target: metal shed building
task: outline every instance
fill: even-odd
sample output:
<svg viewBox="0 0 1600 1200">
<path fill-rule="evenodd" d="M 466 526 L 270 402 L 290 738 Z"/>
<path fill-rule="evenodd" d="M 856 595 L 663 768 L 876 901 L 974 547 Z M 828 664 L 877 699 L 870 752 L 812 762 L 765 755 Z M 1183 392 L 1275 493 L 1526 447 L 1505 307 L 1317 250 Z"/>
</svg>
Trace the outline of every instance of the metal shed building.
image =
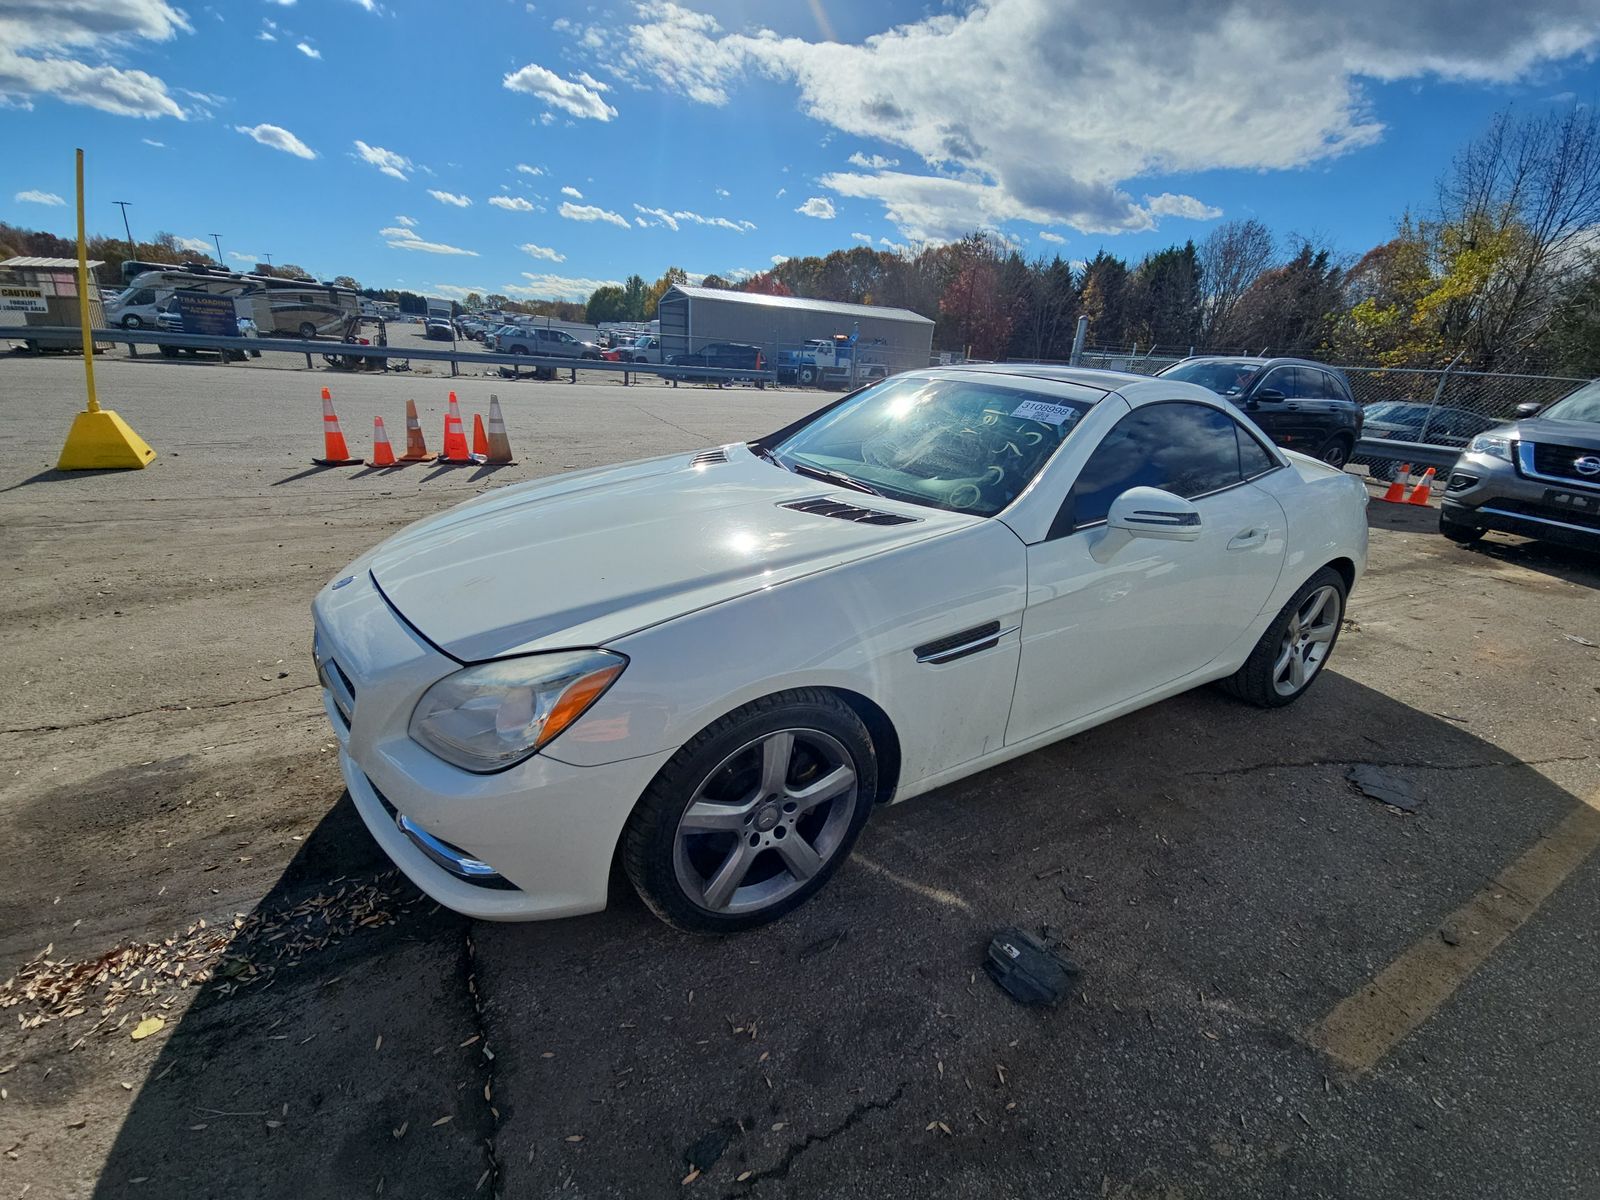
<svg viewBox="0 0 1600 1200">
<path fill-rule="evenodd" d="M 0 261 L 0 327 L 17 326 L 21 328 L 0 328 L 0 340 L 23 340 L 31 349 L 52 348 L 81 349 L 82 338 L 78 330 L 80 318 L 76 269 L 77 259 L 19 256 Z M 91 274 L 90 308 L 91 326 L 97 330 L 105 327 L 104 308 Z M 27 327 L 67 327 L 71 333 L 35 332 Z M 90 271 L 103 264 L 98 260 L 88 260 Z"/>
<path fill-rule="evenodd" d="M 769 363 L 780 362 L 782 352 L 799 349 L 807 340 L 859 332 L 858 343 L 887 364 L 891 373 L 929 365 L 934 321 L 907 309 L 824 301 L 676 285 L 664 292 L 658 307 L 663 355 L 697 351 L 708 342 L 727 341 L 760 345 Z"/>
</svg>

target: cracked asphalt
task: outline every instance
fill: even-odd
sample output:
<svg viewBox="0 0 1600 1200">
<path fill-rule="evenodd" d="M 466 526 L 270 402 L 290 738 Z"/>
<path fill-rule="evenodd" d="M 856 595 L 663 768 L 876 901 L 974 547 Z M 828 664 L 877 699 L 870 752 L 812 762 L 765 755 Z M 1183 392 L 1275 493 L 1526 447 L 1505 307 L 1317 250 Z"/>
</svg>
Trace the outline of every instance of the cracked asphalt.
<svg viewBox="0 0 1600 1200">
<path fill-rule="evenodd" d="M 412 396 L 434 438 L 450 381 L 138 361 L 102 363 L 100 392 L 160 453 L 146 472 L 64 477 L 50 470 L 80 393 L 77 361 L 0 359 L 0 662 L 0 976 L 0 1196 L 59 1197 L 1053 1197 L 1600 1196 L 1600 1138 L 1595 1138 L 1600 876 L 1600 561 L 1495 535 L 1472 551 L 1437 537 L 1429 510 L 1373 505 L 1372 568 L 1354 595 L 1332 669 L 1300 704 L 1267 715 L 1199 690 L 874 816 L 853 859 L 816 900 L 777 925 L 731 940 L 692 939 L 659 925 L 619 881 L 605 914 L 538 925 L 473 924 L 435 907 L 387 868 L 342 794 L 309 660 L 309 600 L 329 575 L 388 531 L 490 486 L 590 465 L 756 436 L 816 406 L 815 392 L 456 380 L 468 411 L 500 394 L 520 463 L 507 469 L 312 470 L 320 386 L 329 384 L 354 449 L 377 411 L 396 429 Z M 1042 931 L 1081 967 L 1077 993 L 1055 1010 L 1018 1007 L 981 973 L 984 943 L 1006 924 Z M 1411 813 L 1377 802 L 1346 778 L 1361 763 L 1383 767 L 1409 791 Z M 119 992 L 115 974 L 134 950 L 163 965 Z M 217 930 L 210 957 L 178 952 Z"/>
</svg>

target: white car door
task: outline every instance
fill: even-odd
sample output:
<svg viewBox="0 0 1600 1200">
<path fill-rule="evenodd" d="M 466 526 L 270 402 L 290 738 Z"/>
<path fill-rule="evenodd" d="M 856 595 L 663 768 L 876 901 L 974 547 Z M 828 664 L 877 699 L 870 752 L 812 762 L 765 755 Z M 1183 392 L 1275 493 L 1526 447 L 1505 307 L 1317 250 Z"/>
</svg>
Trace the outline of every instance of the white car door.
<svg viewBox="0 0 1600 1200">
<path fill-rule="evenodd" d="M 1247 481 L 1282 466 L 1280 460 L 1224 410 L 1186 400 L 1139 405 L 1113 426 L 1085 462 L 1049 537 L 1028 547 L 1028 603 L 1023 618 L 1021 660 L 1006 742 L 1019 742 L 1154 691 L 1204 667 L 1240 640 L 1271 594 L 1285 561 L 1286 521 L 1278 500 Z M 1101 538 L 1111 501 L 1135 486 L 1157 487 L 1191 500 L 1201 515 L 1201 535 L 1191 542 L 1135 538 L 1100 563 L 1091 551 Z"/>
</svg>

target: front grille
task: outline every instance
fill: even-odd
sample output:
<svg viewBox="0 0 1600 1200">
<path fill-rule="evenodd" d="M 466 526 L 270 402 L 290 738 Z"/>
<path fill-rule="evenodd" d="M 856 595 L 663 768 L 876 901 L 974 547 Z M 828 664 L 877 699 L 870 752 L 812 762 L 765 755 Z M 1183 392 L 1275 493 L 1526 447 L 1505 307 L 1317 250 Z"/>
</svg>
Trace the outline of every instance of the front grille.
<svg viewBox="0 0 1600 1200">
<path fill-rule="evenodd" d="M 1569 479 L 1591 486 L 1600 486 L 1600 475 L 1580 473 L 1575 466 L 1576 460 L 1588 458 L 1600 458 L 1600 450 L 1543 442 L 1531 443 L 1533 468 L 1540 475 Z"/>
<path fill-rule="evenodd" d="M 1496 498 L 1492 503 L 1492 509 L 1502 512 L 1553 521 L 1592 530 L 1600 531 L 1600 513 L 1590 513 L 1580 512 L 1564 506 L 1506 498 Z"/>
<path fill-rule="evenodd" d="M 859 523 L 884 526 L 915 523 L 916 518 L 874 510 L 821 497 L 785 503 L 779 506 L 792 510 Z"/>
</svg>

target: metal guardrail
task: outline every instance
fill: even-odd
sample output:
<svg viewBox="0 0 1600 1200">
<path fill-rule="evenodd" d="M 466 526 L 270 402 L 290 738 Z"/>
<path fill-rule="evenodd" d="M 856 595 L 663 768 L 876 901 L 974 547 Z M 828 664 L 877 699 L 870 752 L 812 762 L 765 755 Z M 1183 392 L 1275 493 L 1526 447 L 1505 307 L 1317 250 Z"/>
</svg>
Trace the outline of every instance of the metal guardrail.
<svg viewBox="0 0 1600 1200">
<path fill-rule="evenodd" d="M 314 356 L 452 363 L 452 375 L 461 362 L 525 368 L 597 371 L 628 375 L 653 376 L 672 381 L 752 381 L 776 384 L 776 371 L 613 362 L 602 359 L 580 359 L 480 352 L 464 354 L 455 350 L 367 345 L 338 341 L 283 338 L 237 337 L 116 328 L 91 330 L 92 341 L 128 345 L 136 357 L 140 344 L 199 350 L 304 354 L 310 366 Z M 73 350 L 81 346 L 81 332 L 75 327 L 23 326 L 14 333 L 0 327 L 0 340 L 24 341 L 43 334 L 54 345 Z"/>
<path fill-rule="evenodd" d="M 1416 467 L 1434 467 L 1440 474 L 1451 467 L 1462 452 L 1462 448 L 1406 441 L 1362 437 L 1357 443 L 1353 453 L 1353 458 L 1374 458 L 1409 463 Z"/>
</svg>

